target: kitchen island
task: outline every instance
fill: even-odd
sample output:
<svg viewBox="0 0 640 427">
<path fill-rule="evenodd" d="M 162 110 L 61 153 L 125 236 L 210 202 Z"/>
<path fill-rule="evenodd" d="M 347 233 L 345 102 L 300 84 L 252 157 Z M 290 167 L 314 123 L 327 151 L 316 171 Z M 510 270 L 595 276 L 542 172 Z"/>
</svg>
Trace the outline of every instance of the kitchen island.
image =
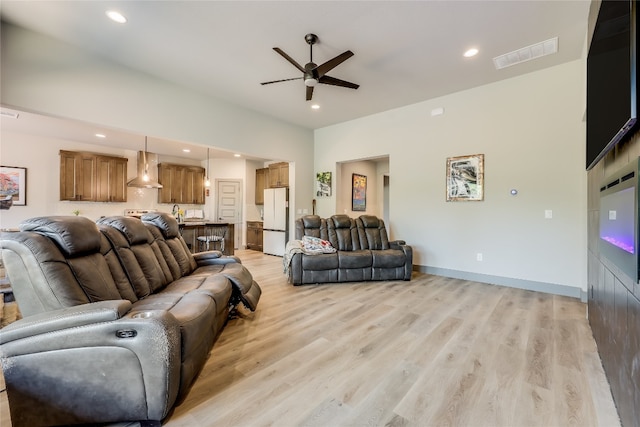
<svg viewBox="0 0 640 427">
<path fill-rule="evenodd" d="M 192 253 L 201 252 L 199 251 L 207 249 L 200 249 L 200 243 L 197 239 L 198 236 L 205 236 L 209 233 L 209 229 L 213 227 L 225 227 L 227 230 L 224 240 L 224 249 L 223 253 L 226 255 L 234 255 L 234 224 L 232 223 L 201 220 L 186 220 L 179 223 L 180 232 Z"/>
</svg>

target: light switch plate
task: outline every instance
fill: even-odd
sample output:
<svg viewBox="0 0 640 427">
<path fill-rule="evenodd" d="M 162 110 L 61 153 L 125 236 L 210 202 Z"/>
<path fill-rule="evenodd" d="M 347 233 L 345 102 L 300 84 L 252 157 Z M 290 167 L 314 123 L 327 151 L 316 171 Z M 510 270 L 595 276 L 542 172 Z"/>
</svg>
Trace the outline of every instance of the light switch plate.
<svg viewBox="0 0 640 427">
<path fill-rule="evenodd" d="M 551 219 L 553 218 L 553 214 L 552 210 L 545 210 L 545 219 Z"/>
</svg>

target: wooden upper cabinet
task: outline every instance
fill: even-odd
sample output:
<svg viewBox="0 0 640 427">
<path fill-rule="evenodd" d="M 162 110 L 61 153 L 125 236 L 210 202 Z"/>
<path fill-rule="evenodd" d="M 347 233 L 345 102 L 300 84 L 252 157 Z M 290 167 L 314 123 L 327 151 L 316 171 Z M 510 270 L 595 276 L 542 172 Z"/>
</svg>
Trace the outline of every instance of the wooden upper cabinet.
<svg viewBox="0 0 640 427">
<path fill-rule="evenodd" d="M 269 164 L 269 188 L 288 187 L 289 185 L 289 164 L 285 162 Z"/>
<path fill-rule="evenodd" d="M 127 159 L 105 156 L 97 156 L 96 165 L 96 184 L 97 190 L 96 197 L 96 201 L 119 202 L 126 202 L 127 198 Z"/>
<path fill-rule="evenodd" d="M 127 158 L 107 156 L 93 153 L 75 152 L 60 150 L 60 200 L 81 201 L 116 202 L 125 202 L 127 197 Z"/>
<path fill-rule="evenodd" d="M 204 204 L 204 189 L 205 169 L 201 167 L 164 163 L 158 164 L 159 176 L 159 181 L 164 187 L 158 191 L 158 203 L 189 204 Z"/>
<path fill-rule="evenodd" d="M 267 188 L 267 184 L 269 172 L 269 168 L 262 168 L 256 170 L 255 188 L 255 205 L 264 205 L 264 189 Z"/>
</svg>

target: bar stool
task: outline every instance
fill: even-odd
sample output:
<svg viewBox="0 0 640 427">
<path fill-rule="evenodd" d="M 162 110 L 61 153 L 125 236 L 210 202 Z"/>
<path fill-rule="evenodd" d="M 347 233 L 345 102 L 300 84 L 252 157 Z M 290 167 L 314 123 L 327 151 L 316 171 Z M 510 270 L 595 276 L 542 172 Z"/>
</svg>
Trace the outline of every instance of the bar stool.
<svg viewBox="0 0 640 427">
<path fill-rule="evenodd" d="M 205 228 L 205 235 L 199 236 L 197 238 L 201 251 L 206 250 L 210 250 L 210 244 L 213 244 L 214 251 L 218 243 L 221 250 L 219 251 L 224 252 L 225 242 L 225 238 L 227 230 L 227 225 L 207 225 Z"/>
</svg>

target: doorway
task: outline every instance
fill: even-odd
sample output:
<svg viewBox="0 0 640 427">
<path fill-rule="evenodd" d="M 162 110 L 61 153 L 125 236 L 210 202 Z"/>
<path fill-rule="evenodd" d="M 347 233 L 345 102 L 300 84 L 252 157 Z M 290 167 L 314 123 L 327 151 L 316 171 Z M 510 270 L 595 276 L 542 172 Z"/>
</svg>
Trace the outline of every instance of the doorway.
<svg viewBox="0 0 640 427">
<path fill-rule="evenodd" d="M 234 250 L 241 247 L 243 231 L 242 222 L 242 180 L 216 180 L 217 199 L 216 200 L 216 221 L 227 222 L 234 225 Z"/>
</svg>

